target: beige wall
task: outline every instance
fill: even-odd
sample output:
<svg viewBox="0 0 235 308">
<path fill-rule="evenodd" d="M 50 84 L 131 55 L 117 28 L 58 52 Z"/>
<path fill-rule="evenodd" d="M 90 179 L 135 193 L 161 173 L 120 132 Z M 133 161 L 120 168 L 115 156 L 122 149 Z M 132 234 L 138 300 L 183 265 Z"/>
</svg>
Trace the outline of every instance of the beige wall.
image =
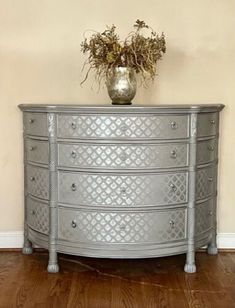
<svg viewBox="0 0 235 308">
<path fill-rule="evenodd" d="M 167 41 L 167 53 L 159 66 L 159 75 L 154 84 L 147 90 L 139 89 L 135 102 L 159 104 L 172 103 L 223 103 L 227 106 L 222 113 L 221 124 L 220 171 L 219 190 L 219 232 L 235 232 L 235 158 L 235 50 L 235 0 L 147 0 L 143 1 L 129 0 L 92 0 L 0 0 L 0 171 L 0 231 L 22 230 L 23 222 L 23 189 L 22 136 L 21 114 L 17 107 L 18 103 L 106 103 L 110 102 L 104 88 L 98 93 L 90 88 L 91 82 L 81 87 L 79 83 L 81 79 L 80 72 L 84 58 L 80 51 L 80 44 L 84 29 L 103 30 L 105 25 L 115 24 L 122 35 L 128 32 L 136 18 L 143 19 L 155 29 L 165 32 Z"/>
</svg>

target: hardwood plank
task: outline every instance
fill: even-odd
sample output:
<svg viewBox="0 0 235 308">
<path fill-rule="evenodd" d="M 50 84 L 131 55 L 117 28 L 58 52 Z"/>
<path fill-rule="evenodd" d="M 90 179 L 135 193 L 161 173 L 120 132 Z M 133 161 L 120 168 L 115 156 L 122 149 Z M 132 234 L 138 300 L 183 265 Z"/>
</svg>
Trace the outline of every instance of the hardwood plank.
<svg viewBox="0 0 235 308">
<path fill-rule="evenodd" d="M 198 272 L 194 274 L 183 273 L 185 255 L 162 258 L 135 260 L 123 260 L 101 259 L 59 255 L 60 273 L 56 274 L 48 274 L 46 270 L 48 257 L 48 252 L 36 252 L 29 256 L 23 255 L 19 252 L 6 252 L 0 251 L 0 308 L 30 307 L 43 308 L 115 308 L 192 308 L 206 307 L 219 308 L 235 308 L 235 252 L 220 252 L 218 256 L 209 256 L 204 251 L 196 254 Z"/>
</svg>

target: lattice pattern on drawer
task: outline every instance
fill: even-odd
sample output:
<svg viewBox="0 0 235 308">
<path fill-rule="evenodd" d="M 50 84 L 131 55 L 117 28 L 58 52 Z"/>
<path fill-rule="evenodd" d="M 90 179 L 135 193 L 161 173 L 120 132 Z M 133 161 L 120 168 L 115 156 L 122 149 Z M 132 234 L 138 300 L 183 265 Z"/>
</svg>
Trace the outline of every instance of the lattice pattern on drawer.
<svg viewBox="0 0 235 308">
<path fill-rule="evenodd" d="M 183 172 L 174 173 L 139 175 L 119 175 L 97 174 L 73 173 L 67 173 L 59 172 L 59 201 L 63 203 L 69 203 L 77 205 L 85 205 L 124 206 L 147 205 L 176 204 L 187 202 L 187 173 Z"/>
<path fill-rule="evenodd" d="M 113 115 L 80 115 L 76 116 L 68 115 L 58 115 L 58 136 L 61 137 L 73 138 L 77 137 L 82 138 L 144 138 L 186 138 L 188 135 L 188 115 L 166 116 L 145 116 L 141 115 L 135 116 L 130 115 L 126 116 L 121 115 L 117 116 Z"/>
<path fill-rule="evenodd" d="M 44 199 L 49 199 L 49 173 L 48 169 L 44 168 L 42 168 L 30 165 L 27 165 L 26 171 L 27 185 L 27 192 L 33 195 L 34 196 Z"/>
<path fill-rule="evenodd" d="M 27 222 L 29 226 L 33 229 L 37 231 L 45 234 L 49 234 L 49 208 L 48 204 L 42 203 L 28 197 L 27 200 L 26 206 L 27 210 Z"/>
<path fill-rule="evenodd" d="M 213 223 L 213 205 L 214 199 L 207 201 L 196 205 L 195 212 L 196 210 L 195 216 L 196 214 L 196 220 L 195 218 L 196 224 L 196 235 L 199 235 L 205 232 L 212 227 Z"/>
<path fill-rule="evenodd" d="M 196 199 L 198 200 L 209 197 L 209 196 L 213 194 L 214 191 L 213 190 L 215 177 L 214 174 L 214 168 L 210 167 L 208 168 L 204 168 L 197 171 L 196 180 Z"/>
<path fill-rule="evenodd" d="M 197 133 L 199 137 L 203 136 L 207 136 L 216 135 L 217 131 L 218 131 L 219 117 L 219 113 L 201 113 L 203 114 L 198 114 L 198 131 Z"/>
<path fill-rule="evenodd" d="M 185 210 L 181 209 L 162 212 L 135 213 L 131 212 L 127 212 L 123 213 L 119 212 L 95 212 L 91 211 L 59 209 L 59 238 L 64 240 L 86 242 L 128 243 L 136 243 L 140 242 L 144 243 L 149 242 L 157 243 L 184 239 L 186 234 L 185 225 Z"/>
<path fill-rule="evenodd" d="M 156 145 L 124 145 L 118 144 L 114 145 L 70 144 L 59 144 L 59 165 L 64 166 L 74 166 L 84 168 L 96 167 L 107 168 L 158 168 L 182 166 L 186 166 L 188 163 L 188 148 L 187 144 Z"/>
<path fill-rule="evenodd" d="M 44 164 L 48 164 L 49 160 L 49 145 L 47 141 L 42 141 L 30 139 L 26 139 L 25 149 L 26 153 L 27 161 L 37 162 L 40 163 Z"/>
</svg>

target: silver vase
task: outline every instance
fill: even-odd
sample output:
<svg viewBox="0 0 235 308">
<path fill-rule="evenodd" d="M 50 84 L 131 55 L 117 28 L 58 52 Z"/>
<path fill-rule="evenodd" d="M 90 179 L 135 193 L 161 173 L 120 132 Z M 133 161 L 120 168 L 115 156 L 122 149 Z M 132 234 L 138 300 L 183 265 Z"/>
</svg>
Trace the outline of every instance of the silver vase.
<svg viewBox="0 0 235 308">
<path fill-rule="evenodd" d="M 108 93 L 112 101 L 112 104 L 129 105 L 131 104 L 131 101 L 134 97 L 136 93 L 136 78 L 134 70 L 130 68 L 126 67 L 117 67 L 115 68 L 109 72 L 106 82 Z"/>
</svg>

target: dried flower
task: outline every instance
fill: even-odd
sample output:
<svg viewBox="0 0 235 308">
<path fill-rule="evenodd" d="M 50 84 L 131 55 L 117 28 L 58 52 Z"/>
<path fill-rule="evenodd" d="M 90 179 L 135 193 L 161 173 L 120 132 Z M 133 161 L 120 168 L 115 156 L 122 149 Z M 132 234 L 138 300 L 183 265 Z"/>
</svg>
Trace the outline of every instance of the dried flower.
<svg viewBox="0 0 235 308">
<path fill-rule="evenodd" d="M 101 33 L 96 31 L 89 39 L 85 38 L 81 45 L 81 50 L 84 54 L 88 54 L 88 58 L 84 65 L 84 66 L 88 65 L 89 68 L 84 79 L 81 84 L 87 80 L 90 70 L 95 70 L 98 78 L 99 82 L 104 78 L 116 67 L 131 67 L 135 72 L 140 74 L 145 83 L 148 78 L 154 80 L 157 70 L 157 61 L 161 59 L 162 54 L 166 52 L 166 46 L 164 32 L 160 36 L 144 22 L 137 19 L 133 27 L 134 27 L 135 31 L 130 32 L 124 41 L 122 42 L 116 32 L 116 28 L 113 24 L 111 27 L 107 27 L 105 31 Z M 149 36 L 146 37 L 143 33 L 143 28 L 150 32 Z"/>
</svg>

